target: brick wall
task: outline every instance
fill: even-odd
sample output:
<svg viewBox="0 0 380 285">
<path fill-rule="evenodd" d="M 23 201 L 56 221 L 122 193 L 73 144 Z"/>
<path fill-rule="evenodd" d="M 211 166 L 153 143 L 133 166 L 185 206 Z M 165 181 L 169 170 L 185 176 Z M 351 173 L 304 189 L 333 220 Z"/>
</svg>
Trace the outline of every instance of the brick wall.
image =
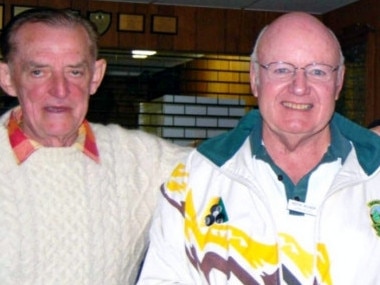
<svg viewBox="0 0 380 285">
<path fill-rule="evenodd" d="M 195 145 L 200 141 L 212 137 L 229 130 L 235 126 L 239 120 L 252 106 L 249 106 L 250 96 L 232 96 L 208 97 L 177 95 L 165 95 L 150 102 L 140 103 L 140 107 L 138 119 L 139 128 L 145 131 L 155 134 L 180 145 Z"/>
</svg>

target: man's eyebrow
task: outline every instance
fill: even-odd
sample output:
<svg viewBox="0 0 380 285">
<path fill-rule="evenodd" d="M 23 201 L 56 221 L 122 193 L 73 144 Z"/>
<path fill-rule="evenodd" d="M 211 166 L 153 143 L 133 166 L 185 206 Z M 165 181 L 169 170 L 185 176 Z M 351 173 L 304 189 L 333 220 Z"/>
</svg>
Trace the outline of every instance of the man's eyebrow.
<svg viewBox="0 0 380 285">
<path fill-rule="evenodd" d="M 44 63 L 32 61 L 28 61 L 23 64 L 22 65 L 22 69 L 25 70 L 32 68 L 41 68 L 49 66 L 49 65 Z"/>
<path fill-rule="evenodd" d="M 24 69 L 30 68 L 39 67 L 41 68 L 50 66 L 50 64 L 41 62 L 32 61 L 28 61 L 22 65 Z M 90 65 L 85 61 L 81 61 L 81 62 L 70 64 L 69 64 L 65 67 L 76 68 L 87 67 Z"/>
<path fill-rule="evenodd" d="M 67 67 L 75 68 L 88 67 L 89 65 L 86 61 L 82 61 L 77 63 L 67 65 Z"/>
<path fill-rule="evenodd" d="M 30 66 L 46 66 L 47 64 L 41 62 L 37 62 L 32 60 L 28 61 L 27 61 L 25 65 Z"/>
</svg>

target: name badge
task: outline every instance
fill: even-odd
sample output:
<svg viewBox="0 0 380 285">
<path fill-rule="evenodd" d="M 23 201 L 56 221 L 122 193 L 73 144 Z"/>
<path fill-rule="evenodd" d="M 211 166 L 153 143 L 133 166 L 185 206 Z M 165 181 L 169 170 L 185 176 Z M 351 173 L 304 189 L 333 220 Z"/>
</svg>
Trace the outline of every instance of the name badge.
<svg viewBox="0 0 380 285">
<path fill-rule="evenodd" d="M 298 212 L 309 215 L 315 216 L 317 212 L 317 207 L 307 204 L 303 202 L 290 199 L 288 201 L 288 210 L 290 210 Z"/>
</svg>

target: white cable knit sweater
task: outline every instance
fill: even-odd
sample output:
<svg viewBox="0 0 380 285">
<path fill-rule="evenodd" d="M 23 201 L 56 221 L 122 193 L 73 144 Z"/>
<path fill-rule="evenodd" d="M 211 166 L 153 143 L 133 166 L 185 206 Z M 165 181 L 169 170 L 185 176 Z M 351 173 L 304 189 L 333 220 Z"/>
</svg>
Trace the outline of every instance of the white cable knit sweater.
<svg viewBox="0 0 380 285">
<path fill-rule="evenodd" d="M 106 126 L 91 124 L 95 134 L 101 160 L 99 165 L 74 147 L 58 148 L 43 148 L 36 151 L 21 165 L 16 164 L 8 139 L 6 128 L 2 127 L 9 114 L 2 116 L 0 134 L 0 285 L 43 284 L 93 285 L 134 284 L 140 262 L 147 244 L 147 229 L 155 204 L 159 186 L 173 168 L 176 161 L 182 158 L 188 151 L 168 143 L 158 138 L 139 131 L 128 131 L 114 125 Z"/>
</svg>

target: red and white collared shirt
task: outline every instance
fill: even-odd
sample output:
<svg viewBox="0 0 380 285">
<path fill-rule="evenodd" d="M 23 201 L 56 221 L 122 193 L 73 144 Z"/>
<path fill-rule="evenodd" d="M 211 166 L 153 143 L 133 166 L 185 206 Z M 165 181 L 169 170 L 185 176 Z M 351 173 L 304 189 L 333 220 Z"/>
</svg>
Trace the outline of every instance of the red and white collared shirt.
<svg viewBox="0 0 380 285">
<path fill-rule="evenodd" d="M 20 126 L 22 119 L 22 111 L 20 107 L 17 107 L 11 112 L 7 128 L 8 128 L 8 132 L 9 140 L 18 163 L 19 165 L 23 162 L 35 151 L 44 146 L 41 145 L 41 144 L 27 137 L 23 131 Z M 74 144 L 74 146 L 81 150 L 85 154 L 95 161 L 99 163 L 100 159 L 96 143 L 95 137 L 88 121 L 85 120 L 81 125 L 78 131 L 78 136 Z"/>
</svg>

